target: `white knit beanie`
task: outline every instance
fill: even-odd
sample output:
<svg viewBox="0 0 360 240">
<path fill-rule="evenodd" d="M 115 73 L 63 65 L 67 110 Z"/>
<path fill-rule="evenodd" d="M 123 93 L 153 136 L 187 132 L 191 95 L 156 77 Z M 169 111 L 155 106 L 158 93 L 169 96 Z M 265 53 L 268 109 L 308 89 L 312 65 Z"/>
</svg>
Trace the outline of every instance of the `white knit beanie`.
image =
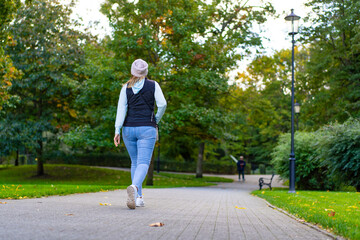
<svg viewBox="0 0 360 240">
<path fill-rule="evenodd" d="M 131 74 L 134 76 L 138 77 L 147 76 L 148 72 L 148 65 L 145 61 L 141 59 L 137 59 L 132 63 L 131 70 Z"/>
</svg>

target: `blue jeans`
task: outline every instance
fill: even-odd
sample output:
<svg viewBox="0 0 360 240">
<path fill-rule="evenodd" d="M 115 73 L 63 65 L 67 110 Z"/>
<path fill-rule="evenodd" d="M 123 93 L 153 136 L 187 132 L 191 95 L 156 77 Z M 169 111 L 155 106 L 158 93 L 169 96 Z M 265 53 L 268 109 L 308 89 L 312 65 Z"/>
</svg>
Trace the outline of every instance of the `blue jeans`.
<svg viewBox="0 0 360 240">
<path fill-rule="evenodd" d="M 142 184 L 146 176 L 150 163 L 156 140 L 156 128 L 149 126 L 143 126 L 139 127 L 123 127 L 123 140 L 131 159 L 131 173 L 132 185 L 137 186 L 138 190 L 138 196 L 142 196 Z"/>
</svg>

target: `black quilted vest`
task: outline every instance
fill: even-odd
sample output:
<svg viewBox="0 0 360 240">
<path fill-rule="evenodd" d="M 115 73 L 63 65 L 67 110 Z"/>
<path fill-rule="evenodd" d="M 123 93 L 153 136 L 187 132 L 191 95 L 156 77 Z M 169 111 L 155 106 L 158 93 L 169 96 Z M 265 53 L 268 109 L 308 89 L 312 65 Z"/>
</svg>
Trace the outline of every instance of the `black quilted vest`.
<svg viewBox="0 0 360 240">
<path fill-rule="evenodd" d="M 128 109 L 126 118 L 123 126 L 133 127 L 144 126 L 151 126 L 156 127 L 154 111 L 155 97 L 154 98 L 155 86 L 155 82 L 146 78 L 145 77 L 144 87 L 136 94 L 134 94 L 132 88 L 127 88 L 126 90 Z"/>
</svg>

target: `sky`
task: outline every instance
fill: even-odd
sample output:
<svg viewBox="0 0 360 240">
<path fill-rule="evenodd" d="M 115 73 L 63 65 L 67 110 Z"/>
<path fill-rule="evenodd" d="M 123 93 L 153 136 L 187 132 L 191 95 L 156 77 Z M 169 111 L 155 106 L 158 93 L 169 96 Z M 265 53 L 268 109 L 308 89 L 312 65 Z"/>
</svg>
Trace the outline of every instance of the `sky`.
<svg viewBox="0 0 360 240">
<path fill-rule="evenodd" d="M 305 0 L 271 0 L 272 4 L 280 18 L 269 18 L 268 21 L 260 26 L 254 26 L 254 30 L 257 31 L 261 30 L 263 31 L 260 36 L 264 37 L 263 42 L 264 50 L 263 54 L 270 55 L 275 51 L 286 48 L 291 48 L 291 40 L 287 32 L 288 26 L 284 19 L 286 15 L 290 14 L 292 8 L 294 9 L 294 13 L 302 18 L 306 16 L 310 9 L 304 6 Z M 106 0 L 77 0 L 77 3 L 74 9 L 72 17 L 75 19 L 81 17 L 84 24 L 86 26 L 97 21 L 99 23 L 95 28 L 93 24 L 90 30 L 93 34 L 97 34 L 100 38 L 107 34 L 111 34 L 111 29 L 108 20 L 100 11 L 100 6 Z M 246 66 L 255 55 L 252 55 L 243 60 L 243 63 L 239 67 L 239 71 L 245 70 Z M 260 4 L 260 0 L 249 0 L 249 4 L 255 5 Z M 300 27 L 302 23 L 302 19 L 300 19 Z M 61 1 L 66 3 L 66 0 Z M 268 38 L 268 41 L 264 38 Z"/>
</svg>

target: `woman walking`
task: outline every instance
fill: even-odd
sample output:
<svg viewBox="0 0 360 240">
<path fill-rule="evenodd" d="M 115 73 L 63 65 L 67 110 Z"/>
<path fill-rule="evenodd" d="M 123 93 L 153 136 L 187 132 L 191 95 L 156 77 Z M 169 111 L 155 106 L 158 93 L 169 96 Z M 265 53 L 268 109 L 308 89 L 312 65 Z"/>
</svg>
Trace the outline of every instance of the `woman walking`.
<svg viewBox="0 0 360 240">
<path fill-rule="evenodd" d="M 132 183 L 127 189 L 128 198 L 127 201 L 127 206 L 131 209 L 145 205 L 142 193 L 142 184 L 146 176 L 148 170 L 156 140 L 157 131 L 156 130 L 158 124 L 165 111 L 167 104 L 161 89 L 158 83 L 146 78 L 148 71 L 148 65 L 143 59 L 137 59 L 132 63 L 131 70 L 132 75 L 130 79 L 122 88 L 119 99 L 115 124 L 115 132 L 114 143 L 117 147 L 120 143 L 120 129 L 123 128 L 123 140 L 131 159 L 131 177 Z M 155 101 L 158 109 L 155 116 L 154 112 Z"/>
</svg>

